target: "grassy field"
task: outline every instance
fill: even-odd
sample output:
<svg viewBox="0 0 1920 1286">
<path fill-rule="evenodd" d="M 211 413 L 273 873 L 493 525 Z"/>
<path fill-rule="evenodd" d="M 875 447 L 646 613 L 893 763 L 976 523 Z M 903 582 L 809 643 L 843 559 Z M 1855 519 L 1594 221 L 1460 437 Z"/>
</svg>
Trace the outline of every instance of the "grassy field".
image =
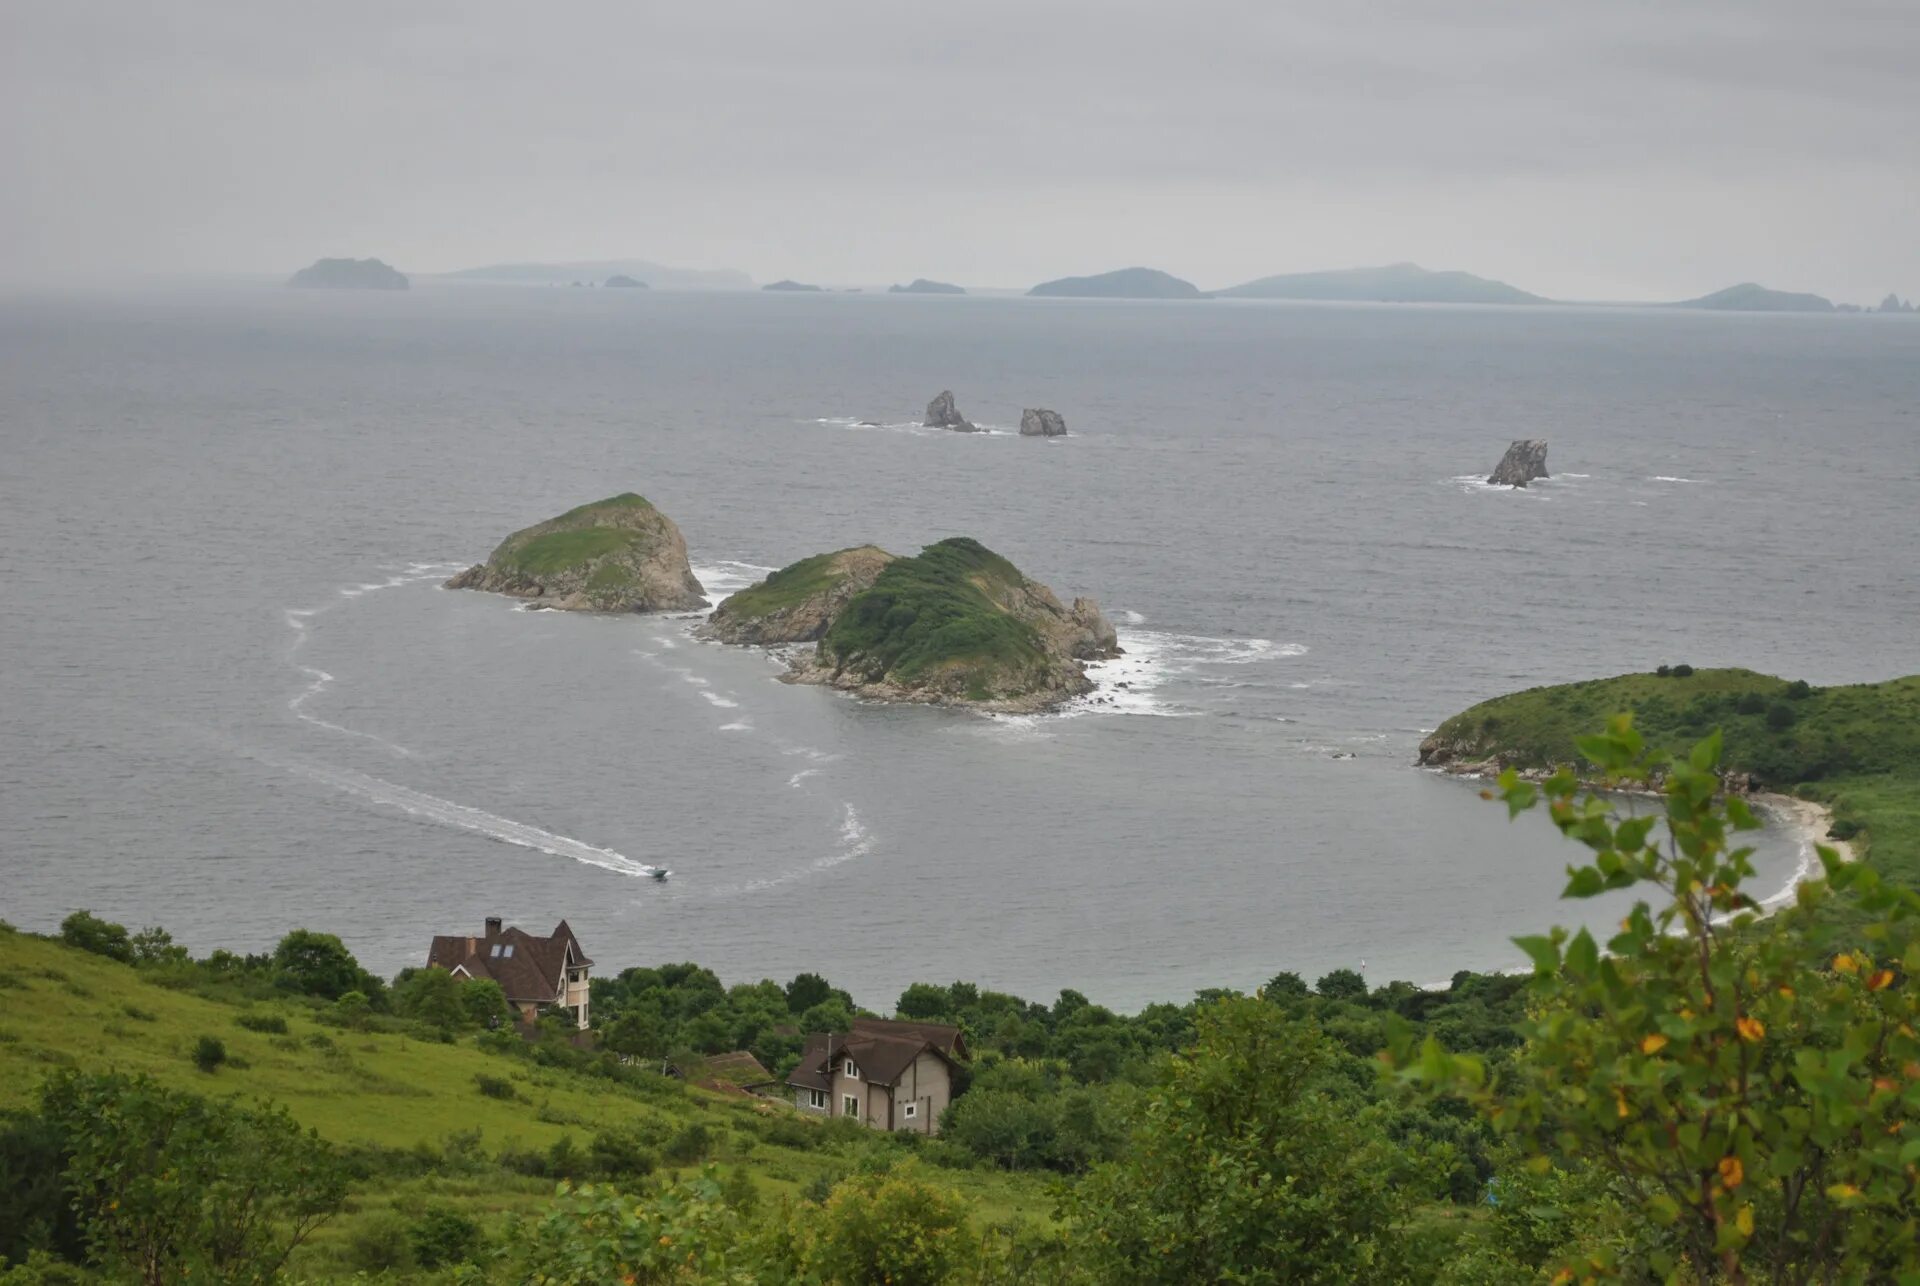
<svg viewBox="0 0 1920 1286">
<path fill-rule="evenodd" d="M 502 1152 L 545 1151 L 564 1136 L 583 1149 L 603 1130 L 627 1132 L 668 1153 L 693 1125 L 705 1128 L 704 1154 L 655 1173 L 690 1172 L 706 1162 L 745 1171 L 765 1199 L 797 1196 L 813 1182 L 841 1178 L 873 1148 L 907 1149 L 906 1143 L 801 1119 L 782 1103 L 707 1093 L 661 1077 L 633 1086 L 480 1049 L 472 1036 L 451 1044 L 400 1032 L 347 1029 L 320 1021 L 325 1010 L 298 998 L 231 1002 L 158 985 L 146 972 L 33 935 L 0 929 L 0 1110 L 29 1108 L 44 1078 L 56 1067 L 146 1073 L 169 1087 L 251 1103 L 263 1099 L 284 1105 L 298 1121 L 341 1147 L 376 1150 L 387 1159 L 355 1187 L 347 1210 L 302 1251 L 296 1270 L 320 1277 L 342 1272 L 357 1230 L 389 1210 L 415 1216 L 429 1203 L 449 1205 L 496 1225 L 502 1216 L 537 1213 L 552 1195 L 553 1181 L 515 1173 L 499 1164 Z M 981 1220 L 1044 1219 L 1052 1207 L 1044 1179 L 979 1170 L 938 1171 L 942 1182 L 965 1196 Z M 211 1073 L 198 1070 L 191 1053 L 202 1035 L 223 1041 L 229 1060 Z M 508 1082 L 511 1099 L 481 1092 L 481 1077 Z M 287 1026 L 284 1034 L 241 1026 L 277 1017 Z"/>
<path fill-rule="evenodd" d="M 1683 750 L 1717 728 L 1725 738 L 1724 762 L 1730 770 L 1752 774 L 1758 785 L 1830 804 L 1841 837 L 1850 837 L 1885 876 L 1920 889 L 1920 675 L 1878 683 L 1821 688 L 1741 669 L 1714 669 L 1681 674 L 1638 674 L 1530 689 L 1484 702 L 1445 721 L 1427 744 L 1444 744 L 1458 761 L 1498 757 L 1517 766 L 1544 767 L 1576 760 L 1575 737 L 1596 730 L 1610 714 L 1630 710 L 1640 731 L 1656 748 Z"/>
</svg>

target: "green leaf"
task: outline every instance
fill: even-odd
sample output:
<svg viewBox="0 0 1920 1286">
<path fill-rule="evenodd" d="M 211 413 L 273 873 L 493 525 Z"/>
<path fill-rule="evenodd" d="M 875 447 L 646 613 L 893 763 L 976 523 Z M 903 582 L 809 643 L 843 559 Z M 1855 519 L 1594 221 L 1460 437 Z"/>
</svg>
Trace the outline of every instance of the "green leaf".
<svg viewBox="0 0 1920 1286">
<path fill-rule="evenodd" d="M 1689 753 L 1688 761 L 1691 767 L 1700 772 L 1710 772 L 1720 761 L 1723 743 L 1722 732 L 1716 728 L 1710 735 L 1696 744 Z"/>
<path fill-rule="evenodd" d="M 1607 886 L 1606 880 L 1596 868 L 1590 866 L 1570 869 L 1570 878 L 1561 896 L 1565 898 L 1585 898 L 1594 896 L 1604 891 Z"/>
<path fill-rule="evenodd" d="M 1551 974 L 1558 970 L 1560 963 L 1560 947 L 1551 937 L 1535 935 L 1513 938 L 1513 943 L 1529 956 L 1534 964 L 1536 974 Z"/>
</svg>

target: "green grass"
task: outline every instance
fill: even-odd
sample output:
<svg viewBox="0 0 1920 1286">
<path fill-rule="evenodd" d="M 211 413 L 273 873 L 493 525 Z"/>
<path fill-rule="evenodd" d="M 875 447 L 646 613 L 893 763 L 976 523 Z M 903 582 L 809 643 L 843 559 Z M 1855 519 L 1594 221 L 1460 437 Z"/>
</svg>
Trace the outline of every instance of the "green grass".
<svg viewBox="0 0 1920 1286">
<path fill-rule="evenodd" d="M 769 575 L 764 581 L 735 593 L 726 600 L 727 613 L 737 618 L 749 619 L 767 616 L 791 608 L 830 591 L 845 578 L 845 572 L 835 563 L 842 555 L 855 551 L 849 549 L 816 555 L 796 562 Z"/>
<path fill-rule="evenodd" d="M 1030 673 L 1047 665 L 1046 651 L 1036 630 L 1005 612 L 989 595 L 989 589 L 1017 589 L 1027 582 L 1012 564 L 969 538 L 957 536 L 927 547 L 917 557 L 897 559 L 883 570 L 873 586 L 852 598 L 819 645 L 826 655 L 864 670 L 873 679 L 885 675 L 908 681 L 953 665 L 987 663 L 1004 672 Z"/>
<path fill-rule="evenodd" d="M 651 503 L 636 493 L 626 492 L 602 500 L 582 505 L 568 511 L 549 521 L 554 524 L 572 522 L 591 518 L 602 511 L 621 509 L 653 509 Z"/>
<path fill-rule="evenodd" d="M 502 554 L 499 560 L 515 569 L 532 576 L 550 575 L 575 568 L 634 543 L 641 533 L 623 528 L 589 527 L 583 529 L 548 532 Z"/>
<path fill-rule="evenodd" d="M 1498 757 L 1518 767 L 1543 767 L 1576 761 L 1575 737 L 1597 730 L 1614 712 L 1629 711 L 1651 747 L 1680 752 L 1718 728 L 1724 735 L 1724 764 L 1732 771 L 1752 773 L 1760 786 L 1829 803 L 1837 818 L 1863 827 L 1857 841 L 1884 876 L 1920 889 L 1920 675 L 1877 683 L 1816 688 L 1742 669 L 1717 669 L 1680 676 L 1637 674 L 1529 689 L 1481 703 L 1443 722 L 1432 739 L 1454 743 L 1459 759 Z"/>
</svg>

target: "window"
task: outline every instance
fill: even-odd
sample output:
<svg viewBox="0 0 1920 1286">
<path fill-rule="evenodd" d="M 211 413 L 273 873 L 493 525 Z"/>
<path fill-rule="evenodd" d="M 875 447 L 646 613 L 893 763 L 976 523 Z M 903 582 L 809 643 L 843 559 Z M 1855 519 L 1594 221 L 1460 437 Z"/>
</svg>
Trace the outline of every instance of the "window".
<svg viewBox="0 0 1920 1286">
<path fill-rule="evenodd" d="M 909 1102 L 904 1105 L 903 1112 L 904 1119 L 911 1120 L 917 1118 L 917 1102 Z"/>
<path fill-rule="evenodd" d="M 857 1097 L 852 1095 L 844 1095 L 843 1100 L 843 1116 L 859 1119 L 859 1106 Z"/>
<path fill-rule="evenodd" d="M 502 945 L 497 943 L 492 945 L 490 952 L 490 957 L 497 958 L 501 955 Z"/>
<path fill-rule="evenodd" d="M 506 944 L 501 950 L 502 957 L 511 957 L 514 952 L 514 944 Z"/>
<path fill-rule="evenodd" d="M 826 1091 L 815 1089 L 809 1091 L 809 1106 L 814 1109 L 825 1109 L 827 1105 L 827 1095 Z"/>
<path fill-rule="evenodd" d="M 844 1061 L 844 1074 L 850 1079 L 858 1080 L 860 1076 L 859 1070 L 853 1060 L 849 1058 Z"/>
</svg>

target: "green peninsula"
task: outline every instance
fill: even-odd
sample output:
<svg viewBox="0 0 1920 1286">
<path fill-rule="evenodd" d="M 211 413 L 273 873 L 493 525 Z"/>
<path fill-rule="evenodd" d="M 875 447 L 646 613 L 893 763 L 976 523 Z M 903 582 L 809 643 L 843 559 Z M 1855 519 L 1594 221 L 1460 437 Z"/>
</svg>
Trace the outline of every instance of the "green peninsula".
<svg viewBox="0 0 1920 1286">
<path fill-rule="evenodd" d="M 446 588 L 484 590 L 535 600 L 543 608 L 611 612 L 693 610 L 706 606 L 704 590 L 690 569 L 684 538 L 672 520 L 641 496 L 628 492 L 577 508 L 507 536 L 486 561 L 446 581 Z"/>
<path fill-rule="evenodd" d="M 1833 837 L 1854 841 L 1884 876 L 1908 887 L 1920 888 L 1920 675 L 1867 684 L 1816 687 L 1743 669 L 1695 669 L 1682 665 L 1667 670 L 1528 689 L 1480 703 L 1448 719 L 1420 745 L 1419 763 L 1456 772 L 1495 771 L 1501 768 L 1542 769 L 1578 761 L 1574 742 L 1616 712 L 1630 712 L 1651 747 L 1680 752 L 1718 728 L 1724 735 L 1724 765 L 1757 788 L 1793 795 L 1827 805 L 1834 815 Z"/>
</svg>

